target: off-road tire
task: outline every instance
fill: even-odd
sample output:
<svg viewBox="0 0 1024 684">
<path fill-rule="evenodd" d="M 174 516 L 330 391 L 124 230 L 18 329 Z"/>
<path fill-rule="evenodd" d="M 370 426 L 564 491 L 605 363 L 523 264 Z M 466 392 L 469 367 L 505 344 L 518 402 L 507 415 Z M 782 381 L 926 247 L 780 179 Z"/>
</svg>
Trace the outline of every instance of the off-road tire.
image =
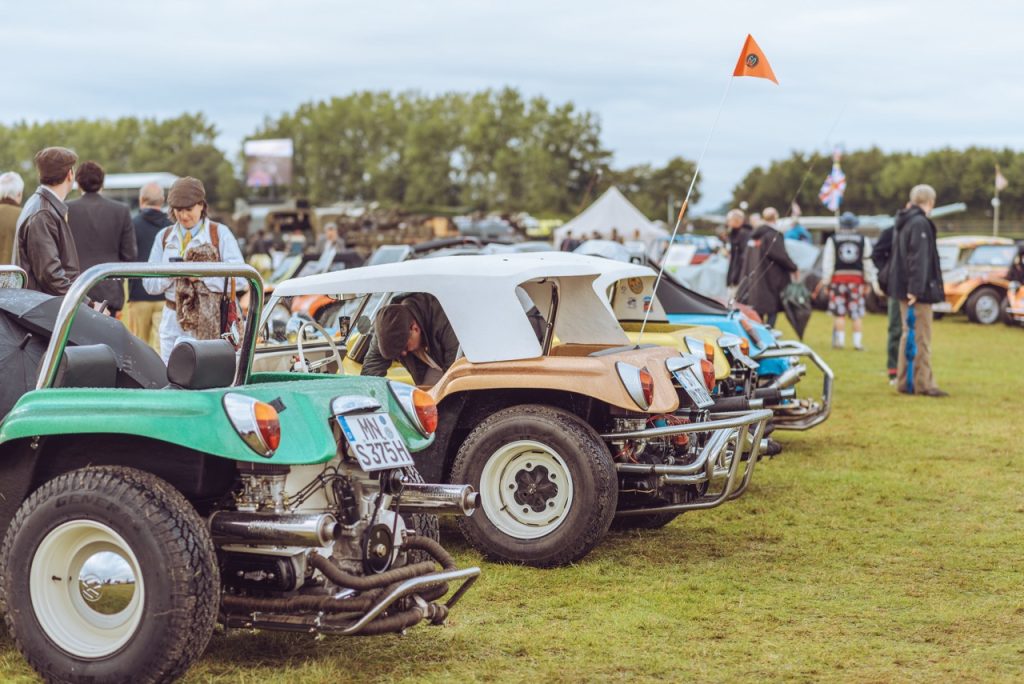
<svg viewBox="0 0 1024 684">
<path fill-rule="evenodd" d="M 31 494 L 18 510 L 5 535 L 0 555 L 0 592 L 7 608 L 5 616 L 6 626 L 24 657 L 47 681 L 103 683 L 108 682 L 164 682 L 179 678 L 206 648 L 218 615 L 220 582 L 214 547 L 206 526 L 190 503 L 165 480 L 133 468 L 104 466 L 79 469 L 53 478 Z M 78 520 L 105 525 L 121 536 L 137 559 L 145 590 L 141 620 L 128 640 L 118 651 L 97 659 L 80 658 L 57 646 L 43 630 L 33 606 L 29 574 L 35 556 L 45 538 L 62 524 Z"/>
<path fill-rule="evenodd" d="M 616 517 L 612 524 L 612 530 L 624 531 L 634 529 L 644 529 L 648 530 L 659 529 L 666 526 L 683 513 L 657 513 L 655 514 Z"/>
<path fill-rule="evenodd" d="M 976 323 L 987 325 L 993 324 L 999 321 L 1002 315 L 1000 308 L 1003 299 L 999 291 L 991 287 L 981 287 L 974 291 L 967 299 L 964 308 L 969 320 Z M 995 307 L 995 316 L 990 318 L 991 307 Z M 984 307 L 979 313 L 979 306 Z"/>
<path fill-rule="evenodd" d="M 403 520 L 408 528 L 412 529 L 419 535 L 435 541 L 440 541 L 440 533 L 439 520 L 437 515 L 425 513 L 415 513 L 411 514 L 403 514 Z M 432 556 L 422 550 L 408 551 L 408 563 L 414 563 L 432 560 Z M 414 483 L 424 483 L 423 478 L 415 467 L 407 467 L 403 472 L 408 481 Z"/>
<path fill-rule="evenodd" d="M 564 410 L 544 405 L 522 405 L 504 409 L 488 417 L 469 434 L 456 455 L 449 479 L 454 483 L 473 485 L 480 494 L 481 504 L 472 516 L 458 519 L 458 526 L 468 542 L 491 560 L 518 563 L 539 567 L 559 566 L 574 562 L 585 556 L 607 532 L 615 513 L 618 491 L 616 471 L 607 447 L 593 428 L 577 416 Z M 550 532 L 536 538 L 515 537 L 501 530 L 488 517 L 483 498 L 498 496 L 482 485 L 481 479 L 486 463 L 496 456 L 501 447 L 522 440 L 534 441 L 549 447 L 563 459 L 571 478 L 573 496 L 560 523 Z"/>
</svg>

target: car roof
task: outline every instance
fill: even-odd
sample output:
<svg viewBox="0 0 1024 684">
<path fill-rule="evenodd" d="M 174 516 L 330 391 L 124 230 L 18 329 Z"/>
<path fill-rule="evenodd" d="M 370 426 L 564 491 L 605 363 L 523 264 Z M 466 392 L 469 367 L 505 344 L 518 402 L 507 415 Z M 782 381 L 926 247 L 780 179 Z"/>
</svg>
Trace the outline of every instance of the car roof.
<svg viewBox="0 0 1024 684">
<path fill-rule="evenodd" d="M 521 286 L 544 315 L 550 308 L 550 283 L 557 282 L 559 303 L 554 332 L 562 343 L 625 345 L 629 343 L 606 299 L 594 291 L 594 279 L 609 272 L 616 279 L 653 276 L 649 267 L 562 252 L 539 253 L 451 256 L 370 266 L 288 280 L 275 287 L 274 298 L 309 294 L 344 295 L 402 292 L 426 292 L 437 298 L 449 319 L 467 359 L 475 363 L 532 358 L 542 355 L 541 346 L 516 291 Z"/>
<path fill-rule="evenodd" d="M 979 235 L 959 235 L 955 236 L 946 236 L 938 238 L 936 242 L 939 246 L 948 245 L 953 245 L 962 248 L 967 248 L 985 245 L 1013 245 L 1013 240 L 1003 237 Z"/>
</svg>

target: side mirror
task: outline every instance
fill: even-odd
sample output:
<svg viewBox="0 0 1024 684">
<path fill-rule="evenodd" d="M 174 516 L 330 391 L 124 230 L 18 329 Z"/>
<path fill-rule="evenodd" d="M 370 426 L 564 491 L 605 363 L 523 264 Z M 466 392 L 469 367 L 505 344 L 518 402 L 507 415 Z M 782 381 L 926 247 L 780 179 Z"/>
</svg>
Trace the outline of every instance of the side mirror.
<svg viewBox="0 0 1024 684">
<path fill-rule="evenodd" d="M 361 315 L 356 321 L 355 327 L 361 335 L 366 335 L 372 331 L 372 324 L 370 318 L 365 315 Z"/>
</svg>

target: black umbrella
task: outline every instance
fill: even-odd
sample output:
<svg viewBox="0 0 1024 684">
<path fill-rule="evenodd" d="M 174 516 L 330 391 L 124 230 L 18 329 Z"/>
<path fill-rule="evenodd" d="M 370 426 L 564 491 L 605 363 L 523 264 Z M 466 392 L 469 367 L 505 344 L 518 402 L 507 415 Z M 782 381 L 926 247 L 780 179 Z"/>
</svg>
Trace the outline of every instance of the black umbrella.
<svg viewBox="0 0 1024 684">
<path fill-rule="evenodd" d="M 17 323 L 13 315 L 0 312 L 0 370 L 3 374 L 3 380 L 0 384 L 0 419 L 4 418 L 20 397 L 35 386 L 37 380 L 40 361 L 46 349 L 47 338 L 31 332 Z"/>
<path fill-rule="evenodd" d="M 144 342 L 131 334 L 119 320 L 95 311 L 84 305 L 80 305 L 67 342 L 72 345 L 106 344 L 113 350 L 118 362 L 118 386 L 146 388 L 163 387 L 167 385 L 166 368 L 158 354 Z M 0 289 L 0 312 L 5 312 L 21 326 L 38 335 L 47 343 L 52 334 L 55 320 L 63 299 L 35 291 L 22 289 Z"/>
<path fill-rule="evenodd" d="M 812 312 L 811 295 L 805 286 L 799 282 L 791 282 L 782 292 L 781 298 L 784 313 L 801 340 Z"/>
</svg>

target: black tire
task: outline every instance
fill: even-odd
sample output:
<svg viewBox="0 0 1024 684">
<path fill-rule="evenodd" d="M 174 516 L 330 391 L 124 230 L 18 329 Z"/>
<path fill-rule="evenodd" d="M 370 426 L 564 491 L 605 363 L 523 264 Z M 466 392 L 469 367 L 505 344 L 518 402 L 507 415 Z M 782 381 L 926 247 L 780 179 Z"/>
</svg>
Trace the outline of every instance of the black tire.
<svg viewBox="0 0 1024 684">
<path fill-rule="evenodd" d="M 101 683 L 108 682 L 160 682 L 178 679 L 203 652 L 212 633 L 218 615 L 220 582 L 214 547 L 206 526 L 189 502 L 167 482 L 148 473 L 125 467 L 90 467 L 65 473 L 44 484 L 21 505 L 8 529 L 0 553 L 0 591 L 6 606 L 5 624 L 26 660 L 48 681 Z M 99 576 L 87 574 L 86 553 L 90 560 L 105 552 L 122 560 L 118 567 L 141 576 L 143 595 L 136 584 L 122 594 L 116 583 L 103 583 Z M 100 627 L 91 628 L 95 621 L 128 614 L 127 629 L 115 640 Z M 93 649 L 93 658 L 71 652 L 66 645 L 83 634 L 94 640 L 84 649 Z M 40 622 L 68 625 L 69 632 L 52 637 Z M 122 603 L 126 595 L 133 598 L 118 613 L 108 602 L 106 611 L 99 607 L 109 599 Z M 68 584 L 68 591 L 38 580 L 51 573 L 58 584 Z M 64 574 L 78 572 L 75 592 Z M 37 612 L 32 598 L 50 610 L 49 614 Z M 125 544 L 110 546 L 110 530 Z M 40 565 L 33 581 L 31 569 L 38 556 Z M 90 625 L 90 629 L 73 632 L 73 625 Z"/>
<path fill-rule="evenodd" d="M 407 527 L 413 530 L 419 535 L 435 541 L 440 541 L 440 529 L 438 515 L 423 513 L 414 513 L 412 514 L 403 514 L 402 518 Z M 415 563 L 434 559 L 427 552 L 418 550 L 408 552 L 408 563 Z M 415 467 L 410 467 L 402 470 L 409 482 L 424 483 L 423 478 Z"/>
<path fill-rule="evenodd" d="M 967 299 L 964 308 L 970 321 L 986 325 L 994 324 L 1000 320 L 1001 313 L 1000 309 L 1003 297 L 999 290 L 991 287 L 982 287 L 975 290 Z"/>
<path fill-rule="evenodd" d="M 1007 325 L 1014 325 L 1014 320 L 1010 312 L 1010 304 L 1008 295 L 1004 295 L 1000 303 L 1000 315 L 999 320 Z"/>
<path fill-rule="evenodd" d="M 538 567 L 551 567 L 571 563 L 585 556 L 607 532 L 615 512 L 618 490 L 616 472 L 608 449 L 593 428 L 575 415 L 560 409 L 539 405 L 521 405 L 498 411 L 475 428 L 460 447 L 452 468 L 450 481 L 474 486 L 480 494 L 481 504 L 472 516 L 460 518 L 458 524 L 467 541 L 491 560 L 520 563 Z M 534 516 L 548 513 L 548 505 L 559 518 L 548 533 L 542 523 L 533 524 L 528 518 L 515 518 L 521 513 Z M 514 503 L 518 496 L 532 496 L 527 503 L 515 503 L 516 514 L 504 513 L 513 509 L 500 503 L 506 498 Z M 507 477 L 489 476 L 495 484 L 493 489 L 481 483 L 485 468 L 491 473 L 505 473 Z M 506 479 L 513 479 L 518 485 L 508 483 L 515 492 L 506 496 L 502 488 Z M 568 499 L 569 487 L 562 484 L 567 475 L 572 494 Z M 507 458 L 511 459 L 504 468 L 497 467 Z M 543 463 L 530 463 L 530 455 Z M 534 477 L 541 480 L 524 484 Z"/>
<path fill-rule="evenodd" d="M 612 524 L 612 529 L 623 531 L 635 529 L 646 529 L 648 530 L 659 529 L 667 525 L 677 518 L 682 513 L 660 513 L 653 514 L 619 517 L 615 518 Z"/>
</svg>

